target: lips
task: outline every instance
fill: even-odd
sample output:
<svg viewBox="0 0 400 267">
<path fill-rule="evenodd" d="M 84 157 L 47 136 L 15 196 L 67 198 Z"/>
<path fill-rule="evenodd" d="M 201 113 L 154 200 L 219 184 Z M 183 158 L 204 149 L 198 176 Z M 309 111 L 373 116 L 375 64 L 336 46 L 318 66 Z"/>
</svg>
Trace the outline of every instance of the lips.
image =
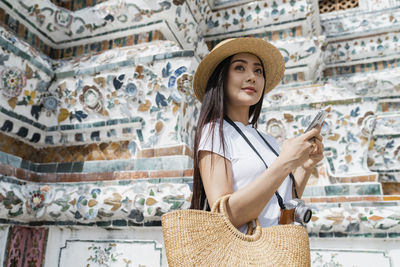
<svg viewBox="0 0 400 267">
<path fill-rule="evenodd" d="M 255 88 L 253 87 L 245 87 L 241 89 L 247 92 L 252 93 L 256 92 Z"/>
</svg>

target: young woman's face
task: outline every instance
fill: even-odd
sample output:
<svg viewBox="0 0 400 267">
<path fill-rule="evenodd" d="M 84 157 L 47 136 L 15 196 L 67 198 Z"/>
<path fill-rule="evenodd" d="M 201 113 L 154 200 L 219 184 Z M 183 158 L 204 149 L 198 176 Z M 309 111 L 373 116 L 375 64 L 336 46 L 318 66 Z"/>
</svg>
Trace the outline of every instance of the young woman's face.
<svg viewBox="0 0 400 267">
<path fill-rule="evenodd" d="M 256 104 L 262 96 L 264 87 L 265 80 L 263 74 L 263 67 L 258 57 L 250 53 L 240 53 L 233 56 L 230 63 L 226 90 L 225 94 L 227 98 L 227 105 L 232 107 L 237 106 L 251 106 Z"/>
</svg>

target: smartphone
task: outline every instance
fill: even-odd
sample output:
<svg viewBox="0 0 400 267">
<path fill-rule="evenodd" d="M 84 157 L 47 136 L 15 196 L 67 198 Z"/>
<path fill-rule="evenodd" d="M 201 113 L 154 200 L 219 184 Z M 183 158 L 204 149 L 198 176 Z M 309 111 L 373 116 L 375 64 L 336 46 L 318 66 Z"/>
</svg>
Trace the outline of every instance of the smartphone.
<svg viewBox="0 0 400 267">
<path fill-rule="evenodd" d="M 318 112 L 310 124 L 305 131 L 306 132 L 310 131 L 312 129 L 318 125 L 318 126 L 322 125 L 322 124 L 325 120 L 327 113 L 327 112 L 323 110 L 319 110 Z"/>
</svg>

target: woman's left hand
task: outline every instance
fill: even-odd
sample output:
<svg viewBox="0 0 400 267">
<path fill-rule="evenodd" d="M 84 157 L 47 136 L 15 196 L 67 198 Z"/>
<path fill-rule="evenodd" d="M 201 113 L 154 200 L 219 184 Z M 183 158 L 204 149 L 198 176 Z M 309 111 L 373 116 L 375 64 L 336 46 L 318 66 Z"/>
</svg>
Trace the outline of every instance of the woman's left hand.
<svg viewBox="0 0 400 267">
<path fill-rule="evenodd" d="M 308 160 L 306 160 L 301 167 L 307 171 L 311 171 L 317 164 L 319 162 L 323 159 L 323 154 L 324 146 L 322 142 L 322 137 L 323 136 L 319 135 L 309 141 L 314 142 L 313 147 L 315 148 L 314 149 L 310 154 L 310 156 Z"/>
</svg>

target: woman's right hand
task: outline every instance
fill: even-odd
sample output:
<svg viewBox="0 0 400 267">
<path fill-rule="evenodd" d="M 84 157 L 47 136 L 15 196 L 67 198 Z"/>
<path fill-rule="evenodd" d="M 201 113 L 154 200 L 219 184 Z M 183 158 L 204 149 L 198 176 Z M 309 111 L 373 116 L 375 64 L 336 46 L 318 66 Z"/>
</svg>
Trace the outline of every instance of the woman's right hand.
<svg viewBox="0 0 400 267">
<path fill-rule="evenodd" d="M 311 130 L 297 137 L 291 138 L 284 141 L 279 158 L 284 162 L 288 163 L 292 169 L 293 169 L 301 165 L 305 162 L 310 158 L 310 154 L 314 151 L 314 146 L 315 141 L 312 139 L 320 137 L 320 132 L 322 127 L 316 127 Z"/>
</svg>

